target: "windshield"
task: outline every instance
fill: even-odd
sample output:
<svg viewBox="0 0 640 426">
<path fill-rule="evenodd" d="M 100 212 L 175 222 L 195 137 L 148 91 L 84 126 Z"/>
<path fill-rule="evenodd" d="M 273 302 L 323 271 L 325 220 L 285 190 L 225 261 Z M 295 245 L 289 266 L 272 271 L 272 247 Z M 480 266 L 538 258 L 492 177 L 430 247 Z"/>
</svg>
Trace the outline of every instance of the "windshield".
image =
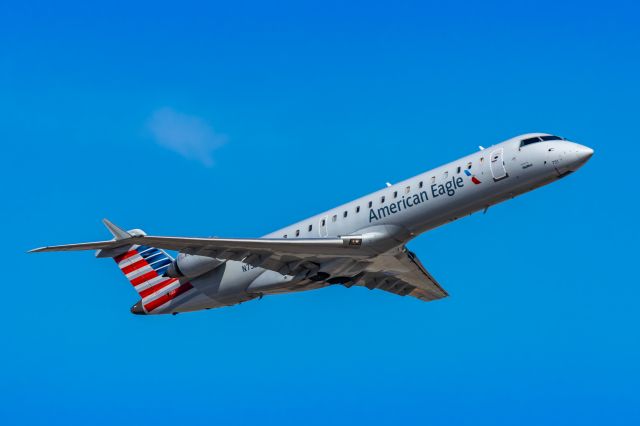
<svg viewBox="0 0 640 426">
<path fill-rule="evenodd" d="M 522 139 L 520 147 L 543 141 L 564 140 L 562 137 L 550 135 L 545 135 L 547 136 L 541 136 L 531 137 L 526 139 Z"/>
</svg>

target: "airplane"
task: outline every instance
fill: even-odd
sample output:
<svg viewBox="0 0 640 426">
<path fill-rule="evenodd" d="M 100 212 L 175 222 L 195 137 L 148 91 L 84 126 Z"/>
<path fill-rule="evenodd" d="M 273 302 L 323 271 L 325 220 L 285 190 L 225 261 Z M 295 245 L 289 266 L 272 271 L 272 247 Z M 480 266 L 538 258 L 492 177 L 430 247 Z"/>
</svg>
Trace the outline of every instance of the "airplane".
<svg viewBox="0 0 640 426">
<path fill-rule="evenodd" d="M 141 297 L 131 308 L 131 313 L 139 315 L 174 314 L 235 305 L 268 295 L 305 291 L 338 284 L 348 287 L 359 286 L 430 301 L 448 297 L 447 293 L 405 245 L 422 233 L 525 193 L 560 179 L 576 171 L 593 156 L 592 149 L 555 135 L 544 133 L 531 133 L 518 136 L 436 168 L 301 221 L 260 238 L 250 239 L 151 236 L 139 229 L 125 231 L 104 218 L 104 224 L 113 236 L 112 240 L 36 248 L 30 252 L 97 250 L 96 257 L 113 259 Z M 165 250 L 178 251 L 174 259 Z"/>
</svg>

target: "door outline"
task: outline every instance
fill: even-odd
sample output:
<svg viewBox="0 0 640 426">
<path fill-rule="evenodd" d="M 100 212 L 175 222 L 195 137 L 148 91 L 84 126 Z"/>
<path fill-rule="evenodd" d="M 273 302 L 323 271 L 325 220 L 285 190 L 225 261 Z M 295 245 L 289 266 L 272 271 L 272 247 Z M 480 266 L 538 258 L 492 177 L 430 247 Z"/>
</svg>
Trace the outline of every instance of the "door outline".
<svg viewBox="0 0 640 426">
<path fill-rule="evenodd" d="M 319 228 L 319 235 L 322 239 L 328 236 L 328 228 L 329 216 L 327 215 L 328 216 L 321 217 L 319 221 L 319 225 L 318 230 Z"/>
<path fill-rule="evenodd" d="M 500 148 L 491 152 L 490 159 L 490 168 L 494 181 L 498 181 L 507 178 L 508 174 L 505 167 L 504 156 L 504 148 Z"/>
</svg>

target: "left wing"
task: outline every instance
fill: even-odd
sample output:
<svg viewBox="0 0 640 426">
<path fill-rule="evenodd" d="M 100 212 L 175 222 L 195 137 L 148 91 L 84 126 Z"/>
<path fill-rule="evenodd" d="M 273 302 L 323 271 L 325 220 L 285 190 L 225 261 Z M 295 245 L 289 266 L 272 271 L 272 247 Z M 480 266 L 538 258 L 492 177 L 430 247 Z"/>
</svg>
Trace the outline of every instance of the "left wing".
<svg viewBox="0 0 640 426">
<path fill-rule="evenodd" d="M 105 219 L 103 222 L 114 236 L 114 240 L 43 247 L 32 250 L 29 252 L 44 252 L 90 250 L 102 250 L 101 257 L 117 253 L 126 247 L 138 245 L 178 251 L 182 253 L 205 256 L 223 260 L 242 261 L 253 266 L 272 270 L 287 274 L 316 270 L 319 264 L 328 259 L 343 257 L 358 259 L 370 257 L 373 253 L 363 242 L 362 236 L 343 236 L 331 238 L 323 238 L 303 239 L 299 238 L 283 239 L 264 238 L 254 239 L 206 238 L 148 236 L 139 230 L 125 231 Z"/>
</svg>

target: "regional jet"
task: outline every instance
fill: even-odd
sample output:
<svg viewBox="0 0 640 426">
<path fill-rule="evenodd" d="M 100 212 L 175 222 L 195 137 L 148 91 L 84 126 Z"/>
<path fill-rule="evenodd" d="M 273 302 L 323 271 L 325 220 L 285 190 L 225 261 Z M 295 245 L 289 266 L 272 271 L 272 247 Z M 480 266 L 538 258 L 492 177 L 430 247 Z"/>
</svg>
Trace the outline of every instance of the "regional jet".
<svg viewBox="0 0 640 426">
<path fill-rule="evenodd" d="M 269 295 L 317 289 L 331 285 L 360 286 L 429 301 L 445 298 L 447 293 L 406 246 L 409 241 L 425 232 L 560 179 L 577 170 L 594 154 L 592 149 L 551 134 L 533 133 L 516 137 L 477 152 L 288 226 L 263 237 L 254 239 L 151 236 L 139 229 L 126 231 L 105 219 L 104 223 L 113 236 L 112 240 L 37 248 L 31 252 L 97 250 L 96 257 L 112 258 L 140 296 L 140 300 L 130 308 L 133 315 L 172 314 L 234 305 Z M 165 250 L 178 251 L 174 259 Z"/>
</svg>

